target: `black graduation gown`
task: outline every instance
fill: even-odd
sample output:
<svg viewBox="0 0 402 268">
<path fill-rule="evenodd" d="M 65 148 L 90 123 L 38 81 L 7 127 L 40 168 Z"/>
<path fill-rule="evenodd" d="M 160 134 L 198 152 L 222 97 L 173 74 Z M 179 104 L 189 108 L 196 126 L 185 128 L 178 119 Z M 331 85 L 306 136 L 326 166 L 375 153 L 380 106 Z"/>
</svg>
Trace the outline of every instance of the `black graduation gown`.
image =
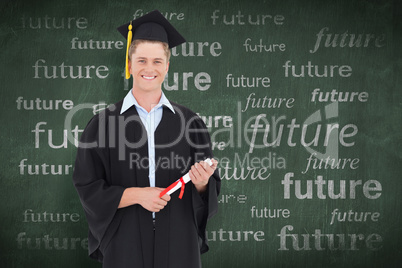
<svg viewBox="0 0 402 268">
<path fill-rule="evenodd" d="M 120 115 L 122 100 L 92 118 L 82 134 L 75 164 L 73 180 L 85 212 L 89 227 L 89 235 L 88 244 L 90 257 L 103 262 L 103 267 L 121 268 L 125 267 L 146 268 L 190 268 L 201 267 L 200 253 L 208 251 L 206 236 L 206 226 L 208 219 L 216 213 L 218 204 L 217 197 L 220 190 L 220 179 L 217 170 L 210 179 L 207 191 L 200 196 L 191 181 L 186 184 L 183 199 L 178 198 L 179 190 L 172 194 L 171 200 L 165 208 L 155 215 L 156 227 L 154 232 L 152 214 L 139 205 L 133 205 L 122 209 L 117 208 L 125 187 L 149 187 L 148 168 L 148 148 L 146 131 L 134 106 Z M 165 188 L 185 174 L 194 163 L 212 156 L 209 134 L 204 123 L 195 113 L 180 105 L 172 103 L 176 113 L 164 106 L 162 119 L 155 132 L 156 187 Z M 191 164 L 183 165 L 183 160 Z"/>
</svg>

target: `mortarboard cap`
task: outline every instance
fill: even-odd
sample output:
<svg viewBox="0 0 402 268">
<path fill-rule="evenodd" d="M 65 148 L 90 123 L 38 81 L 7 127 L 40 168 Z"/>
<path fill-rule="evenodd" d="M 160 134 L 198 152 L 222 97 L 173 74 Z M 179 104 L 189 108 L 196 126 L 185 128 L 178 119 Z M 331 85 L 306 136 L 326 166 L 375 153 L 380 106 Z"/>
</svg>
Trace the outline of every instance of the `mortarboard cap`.
<svg viewBox="0 0 402 268">
<path fill-rule="evenodd" d="M 168 43 L 170 49 L 187 41 L 184 38 L 162 14 L 157 10 L 155 10 L 141 17 L 119 27 L 117 29 L 127 40 L 126 65 L 126 79 L 130 79 L 130 74 L 128 68 L 128 51 L 131 44 L 132 40 L 142 39 L 147 40 L 154 40 L 163 42 Z"/>
</svg>

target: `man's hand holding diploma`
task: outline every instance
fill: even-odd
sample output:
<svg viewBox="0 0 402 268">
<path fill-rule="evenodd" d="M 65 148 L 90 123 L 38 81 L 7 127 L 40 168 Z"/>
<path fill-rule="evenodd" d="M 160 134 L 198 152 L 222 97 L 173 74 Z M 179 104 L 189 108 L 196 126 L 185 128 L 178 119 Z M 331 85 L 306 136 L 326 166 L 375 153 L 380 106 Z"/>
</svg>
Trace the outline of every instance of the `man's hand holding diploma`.
<svg viewBox="0 0 402 268">
<path fill-rule="evenodd" d="M 204 161 L 198 162 L 200 163 L 195 163 L 191 168 L 189 172 L 189 175 L 192 182 L 196 188 L 199 193 L 202 193 L 206 191 L 209 180 L 209 179 L 212 175 L 217 167 L 218 161 L 214 159 L 211 159 L 212 163 L 212 166 L 210 166 Z"/>
<path fill-rule="evenodd" d="M 184 193 L 185 184 L 191 180 L 200 194 L 206 191 L 209 180 L 217 166 L 218 162 L 214 159 L 210 160 L 209 158 L 204 161 L 195 164 L 191 167 L 190 171 L 174 183 L 161 192 L 159 196 L 162 197 L 165 195 L 169 195 L 181 188 L 179 196 L 180 200 Z"/>
<path fill-rule="evenodd" d="M 171 199 L 170 195 L 171 191 L 175 191 L 175 189 L 166 189 L 155 187 L 148 187 L 142 188 L 133 187 L 129 188 L 124 191 L 118 208 L 121 208 L 136 204 L 139 204 L 143 207 L 149 211 L 154 212 L 158 212 L 164 208 Z M 218 161 L 214 159 L 211 159 L 212 165 L 210 166 L 206 161 L 202 161 L 193 165 L 187 175 L 193 183 L 199 193 L 202 193 L 206 191 L 209 179 L 212 175 L 217 167 Z M 185 182 L 189 181 L 188 179 L 184 181 L 182 177 L 180 183 L 178 186 L 172 185 L 177 188 L 184 187 Z"/>
</svg>

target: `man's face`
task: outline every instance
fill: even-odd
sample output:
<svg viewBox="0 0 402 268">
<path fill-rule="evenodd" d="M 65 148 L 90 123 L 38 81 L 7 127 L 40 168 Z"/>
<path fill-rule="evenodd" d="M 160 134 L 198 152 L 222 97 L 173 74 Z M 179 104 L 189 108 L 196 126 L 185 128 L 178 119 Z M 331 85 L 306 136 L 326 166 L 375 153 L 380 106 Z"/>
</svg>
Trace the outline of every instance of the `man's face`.
<svg viewBox="0 0 402 268">
<path fill-rule="evenodd" d="M 134 52 L 131 57 L 131 62 L 129 62 L 129 66 L 130 72 L 133 77 L 133 86 L 134 90 L 145 92 L 151 92 L 157 90 L 159 91 L 166 75 L 168 71 L 169 64 L 166 57 L 165 52 L 161 43 L 146 43 L 148 42 L 139 44 Z"/>
</svg>

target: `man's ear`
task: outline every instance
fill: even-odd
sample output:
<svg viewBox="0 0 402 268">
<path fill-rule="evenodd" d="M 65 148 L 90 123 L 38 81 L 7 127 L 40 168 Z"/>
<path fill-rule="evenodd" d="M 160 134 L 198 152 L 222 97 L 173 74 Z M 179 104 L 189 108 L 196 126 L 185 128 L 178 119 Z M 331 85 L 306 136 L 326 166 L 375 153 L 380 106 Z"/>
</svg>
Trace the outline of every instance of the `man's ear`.
<svg viewBox="0 0 402 268">
<path fill-rule="evenodd" d="M 131 62 L 132 61 L 128 60 L 128 69 L 130 74 L 132 74 L 131 71 Z"/>
<path fill-rule="evenodd" d="M 167 63 L 166 72 L 168 72 L 169 68 L 169 66 L 170 62 Z"/>
</svg>

